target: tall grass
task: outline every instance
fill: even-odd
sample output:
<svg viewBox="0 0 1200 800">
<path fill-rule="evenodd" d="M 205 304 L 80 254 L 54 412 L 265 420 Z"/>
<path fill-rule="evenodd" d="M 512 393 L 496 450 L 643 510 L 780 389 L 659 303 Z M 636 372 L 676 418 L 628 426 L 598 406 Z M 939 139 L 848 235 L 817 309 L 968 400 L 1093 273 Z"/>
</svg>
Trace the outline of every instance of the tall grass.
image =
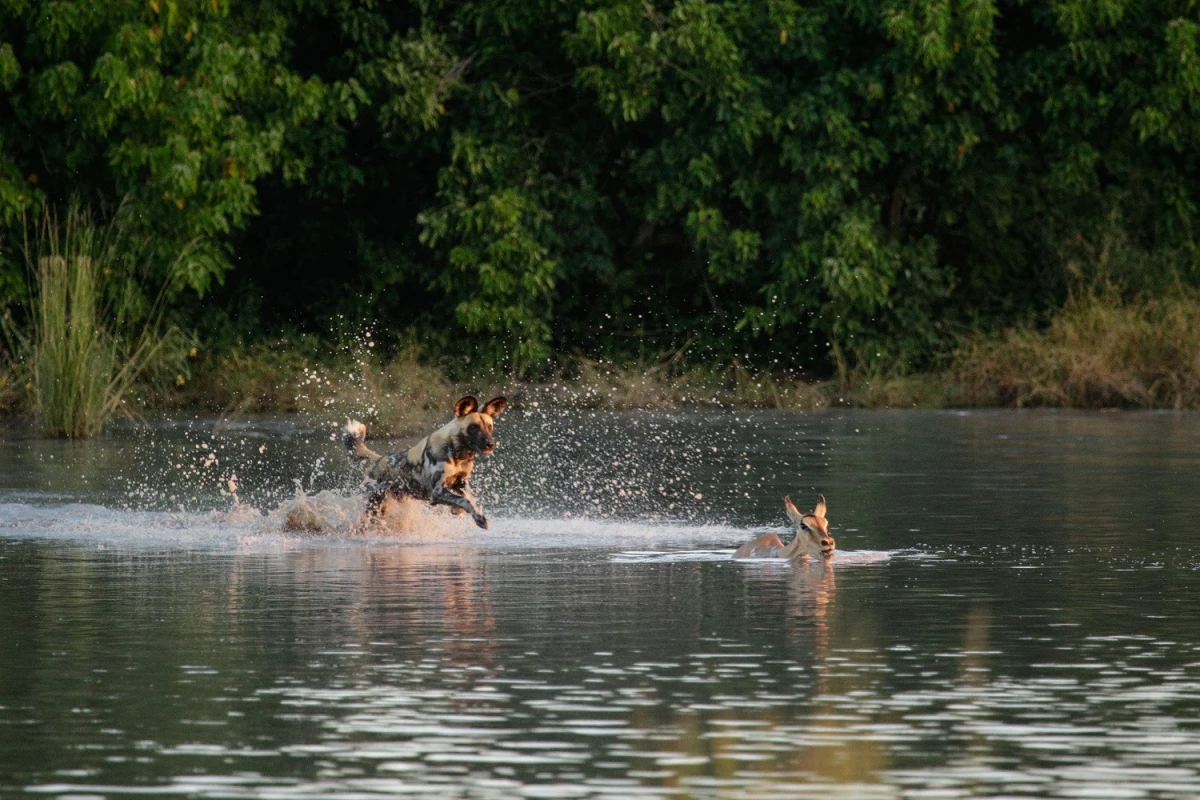
<svg viewBox="0 0 1200 800">
<path fill-rule="evenodd" d="M 47 207 L 36 224 L 26 227 L 25 260 L 32 289 L 23 325 L 5 314 L 5 331 L 19 363 L 25 364 L 35 412 L 47 435 L 77 439 L 95 436 L 112 417 L 130 413 L 126 398 L 139 378 L 178 333 L 173 329 L 161 330 L 161 299 L 139 309 L 140 294 L 131 290 L 128 273 L 130 250 L 123 238 L 121 216 L 101 227 L 81 205 L 73 201 L 62 215 Z"/>
</svg>

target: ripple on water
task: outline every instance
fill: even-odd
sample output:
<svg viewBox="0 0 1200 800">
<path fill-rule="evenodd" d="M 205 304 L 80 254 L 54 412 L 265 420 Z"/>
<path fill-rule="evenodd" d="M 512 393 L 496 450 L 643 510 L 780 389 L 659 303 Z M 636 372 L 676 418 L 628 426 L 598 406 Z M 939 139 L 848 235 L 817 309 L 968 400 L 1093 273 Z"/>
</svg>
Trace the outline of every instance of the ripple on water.
<svg viewBox="0 0 1200 800">
<path fill-rule="evenodd" d="M 86 505 L 65 505 L 25 485 L 0 515 L 0 794 L 69 797 L 178 796 L 211 798 L 765 798 L 1084 797 L 1194 798 L 1200 785 L 1200 681 L 1193 476 L 1178 468 L 1198 441 L 1186 416 L 1106 424 L 1071 416 L 857 416 L 849 430 L 833 412 L 820 418 L 740 415 L 713 435 L 720 453 L 680 445 L 687 474 L 674 474 L 662 449 L 675 444 L 664 415 L 632 424 L 636 435 L 602 442 L 601 456 L 565 465 L 566 486 L 550 480 L 565 456 L 506 472 L 494 461 L 481 484 L 497 500 L 492 531 L 422 506 L 416 532 L 357 526 L 358 495 L 331 485 L 239 503 L 228 510 L 128 511 L 81 490 Z M 804 482 L 835 498 L 839 543 L 865 549 L 840 551 L 831 564 L 732 563 L 731 548 L 781 523 L 776 497 Z M 1145 549 L 1128 553 L 1130 485 L 1146 496 L 1136 519 Z M 1036 511 L 1037 531 L 1013 527 L 1015 498 Z M 1121 443 L 1132 429 L 1156 428 L 1149 449 Z M 525 451 L 541 456 L 557 424 L 547 422 Z M 662 439 L 649 461 L 636 462 L 635 442 Z M 692 415 L 683 422 L 701 433 L 718 428 L 713 419 Z M 574 487 L 613 461 L 621 463 L 594 486 Z M 606 417 L 602 439 L 626 423 Z M 259 434 L 250 452 L 279 438 Z M 610 519 L 586 517 L 603 506 Z"/>
</svg>

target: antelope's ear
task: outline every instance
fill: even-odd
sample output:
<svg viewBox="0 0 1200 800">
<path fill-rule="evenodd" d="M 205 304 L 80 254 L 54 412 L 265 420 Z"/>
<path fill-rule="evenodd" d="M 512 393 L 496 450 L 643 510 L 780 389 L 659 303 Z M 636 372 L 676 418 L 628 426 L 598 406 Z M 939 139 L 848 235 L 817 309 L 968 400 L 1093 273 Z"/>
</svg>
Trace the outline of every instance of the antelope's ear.
<svg viewBox="0 0 1200 800">
<path fill-rule="evenodd" d="M 465 396 L 458 401 L 455 405 L 454 410 L 456 417 L 462 417 L 475 412 L 478 408 L 478 400 L 473 396 Z"/>
<path fill-rule="evenodd" d="M 825 499 L 823 495 L 819 495 L 819 501 L 814 510 L 813 515 L 820 518 L 825 519 L 827 508 Z"/>
<path fill-rule="evenodd" d="M 784 497 L 785 508 L 788 516 L 794 525 L 800 526 L 804 516 L 796 507 L 790 499 L 790 497 Z"/>
<path fill-rule="evenodd" d="M 488 401 L 481 410 L 481 412 L 494 418 L 503 412 L 507 408 L 508 404 L 507 400 L 502 396 L 498 396 Z"/>
</svg>

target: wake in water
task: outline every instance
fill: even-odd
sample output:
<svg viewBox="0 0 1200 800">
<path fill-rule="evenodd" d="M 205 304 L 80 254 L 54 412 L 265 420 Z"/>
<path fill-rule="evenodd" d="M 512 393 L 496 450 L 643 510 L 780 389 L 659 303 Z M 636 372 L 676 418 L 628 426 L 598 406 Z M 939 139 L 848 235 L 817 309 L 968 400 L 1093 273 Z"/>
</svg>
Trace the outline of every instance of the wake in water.
<svg viewBox="0 0 1200 800">
<path fill-rule="evenodd" d="M 353 534 L 371 537 L 395 537 L 406 542 L 436 542 L 462 538 L 472 530 L 462 522 L 467 518 L 449 514 L 446 509 L 436 509 L 421 501 L 390 501 L 379 518 L 365 515 L 365 499 L 325 490 L 309 496 L 298 482 L 295 495 L 265 516 L 272 526 L 283 532 Z M 597 535 L 610 541 L 623 538 L 638 530 L 660 532 L 674 527 L 634 522 L 622 523 L 582 519 L 572 520 L 540 520 L 518 519 L 503 527 L 510 536 L 517 531 L 546 533 L 551 526 L 562 544 L 594 543 Z M 616 553 L 610 558 L 618 563 L 670 563 L 730 560 L 734 553 L 728 549 L 630 550 Z M 815 565 L 846 566 L 884 563 L 890 559 L 888 551 L 838 551 L 827 561 L 816 558 L 810 559 Z M 707 535 L 727 532 L 745 535 L 741 529 L 713 526 L 700 528 Z M 796 559 L 761 559 L 758 563 L 793 564 Z M 240 512 L 236 504 L 229 514 L 235 516 Z"/>
<path fill-rule="evenodd" d="M 885 563 L 891 559 L 892 553 L 885 551 L 863 551 L 835 551 L 835 555 L 828 559 L 788 559 L 784 558 L 736 559 L 740 567 L 751 569 L 790 569 L 794 567 L 820 569 Z M 612 561 L 620 563 L 673 563 L 703 561 L 727 561 L 733 559 L 733 551 L 729 549 L 698 550 L 642 551 L 626 551 L 613 554 Z"/>
<path fill-rule="evenodd" d="M 729 558 L 736 543 L 754 531 L 739 527 L 636 520 L 604 520 L 592 518 L 496 517 L 490 530 L 481 533 L 468 517 L 451 515 L 447 510 L 418 503 L 400 504 L 376 521 L 362 516 L 364 501 L 360 496 L 324 490 L 313 493 L 299 491 L 267 512 L 237 501 L 226 510 L 193 512 L 131 511 L 84 504 L 35 505 L 24 503 L 0 503 L 0 538 L 45 540 L 131 550 L 215 549 L 251 552 L 351 546 L 451 546 L 462 551 L 509 551 L 553 549 L 585 549 L 638 556 L 627 560 L 651 560 L 677 553 L 676 560 L 702 560 L 707 557 Z"/>
</svg>

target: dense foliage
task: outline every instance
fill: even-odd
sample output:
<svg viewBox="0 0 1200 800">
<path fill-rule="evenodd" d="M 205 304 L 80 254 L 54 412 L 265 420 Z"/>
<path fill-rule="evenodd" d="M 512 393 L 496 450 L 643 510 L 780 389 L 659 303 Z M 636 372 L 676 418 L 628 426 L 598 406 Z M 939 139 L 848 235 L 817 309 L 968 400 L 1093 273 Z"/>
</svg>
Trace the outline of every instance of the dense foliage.
<svg viewBox="0 0 1200 800">
<path fill-rule="evenodd" d="M 556 351 L 650 357 L 690 345 L 692 354 L 768 364 L 910 366 L 930 357 L 954 326 L 1012 320 L 1061 303 L 1073 282 L 1109 281 L 1137 293 L 1199 282 L 1200 12 L 1186 0 L 763 0 L 492 0 L 389 3 L 367 0 L 0 0 L 0 223 L 13 235 L 34 206 L 76 195 L 104 211 L 127 198 L 172 275 L 176 310 L 209 336 L 258 334 L 284 327 L 330 332 L 366 320 L 398 337 L 411 330 L 434 353 L 484 356 L 527 369 Z M 11 267 L 0 292 L 17 293 L 22 272 Z"/>
</svg>

